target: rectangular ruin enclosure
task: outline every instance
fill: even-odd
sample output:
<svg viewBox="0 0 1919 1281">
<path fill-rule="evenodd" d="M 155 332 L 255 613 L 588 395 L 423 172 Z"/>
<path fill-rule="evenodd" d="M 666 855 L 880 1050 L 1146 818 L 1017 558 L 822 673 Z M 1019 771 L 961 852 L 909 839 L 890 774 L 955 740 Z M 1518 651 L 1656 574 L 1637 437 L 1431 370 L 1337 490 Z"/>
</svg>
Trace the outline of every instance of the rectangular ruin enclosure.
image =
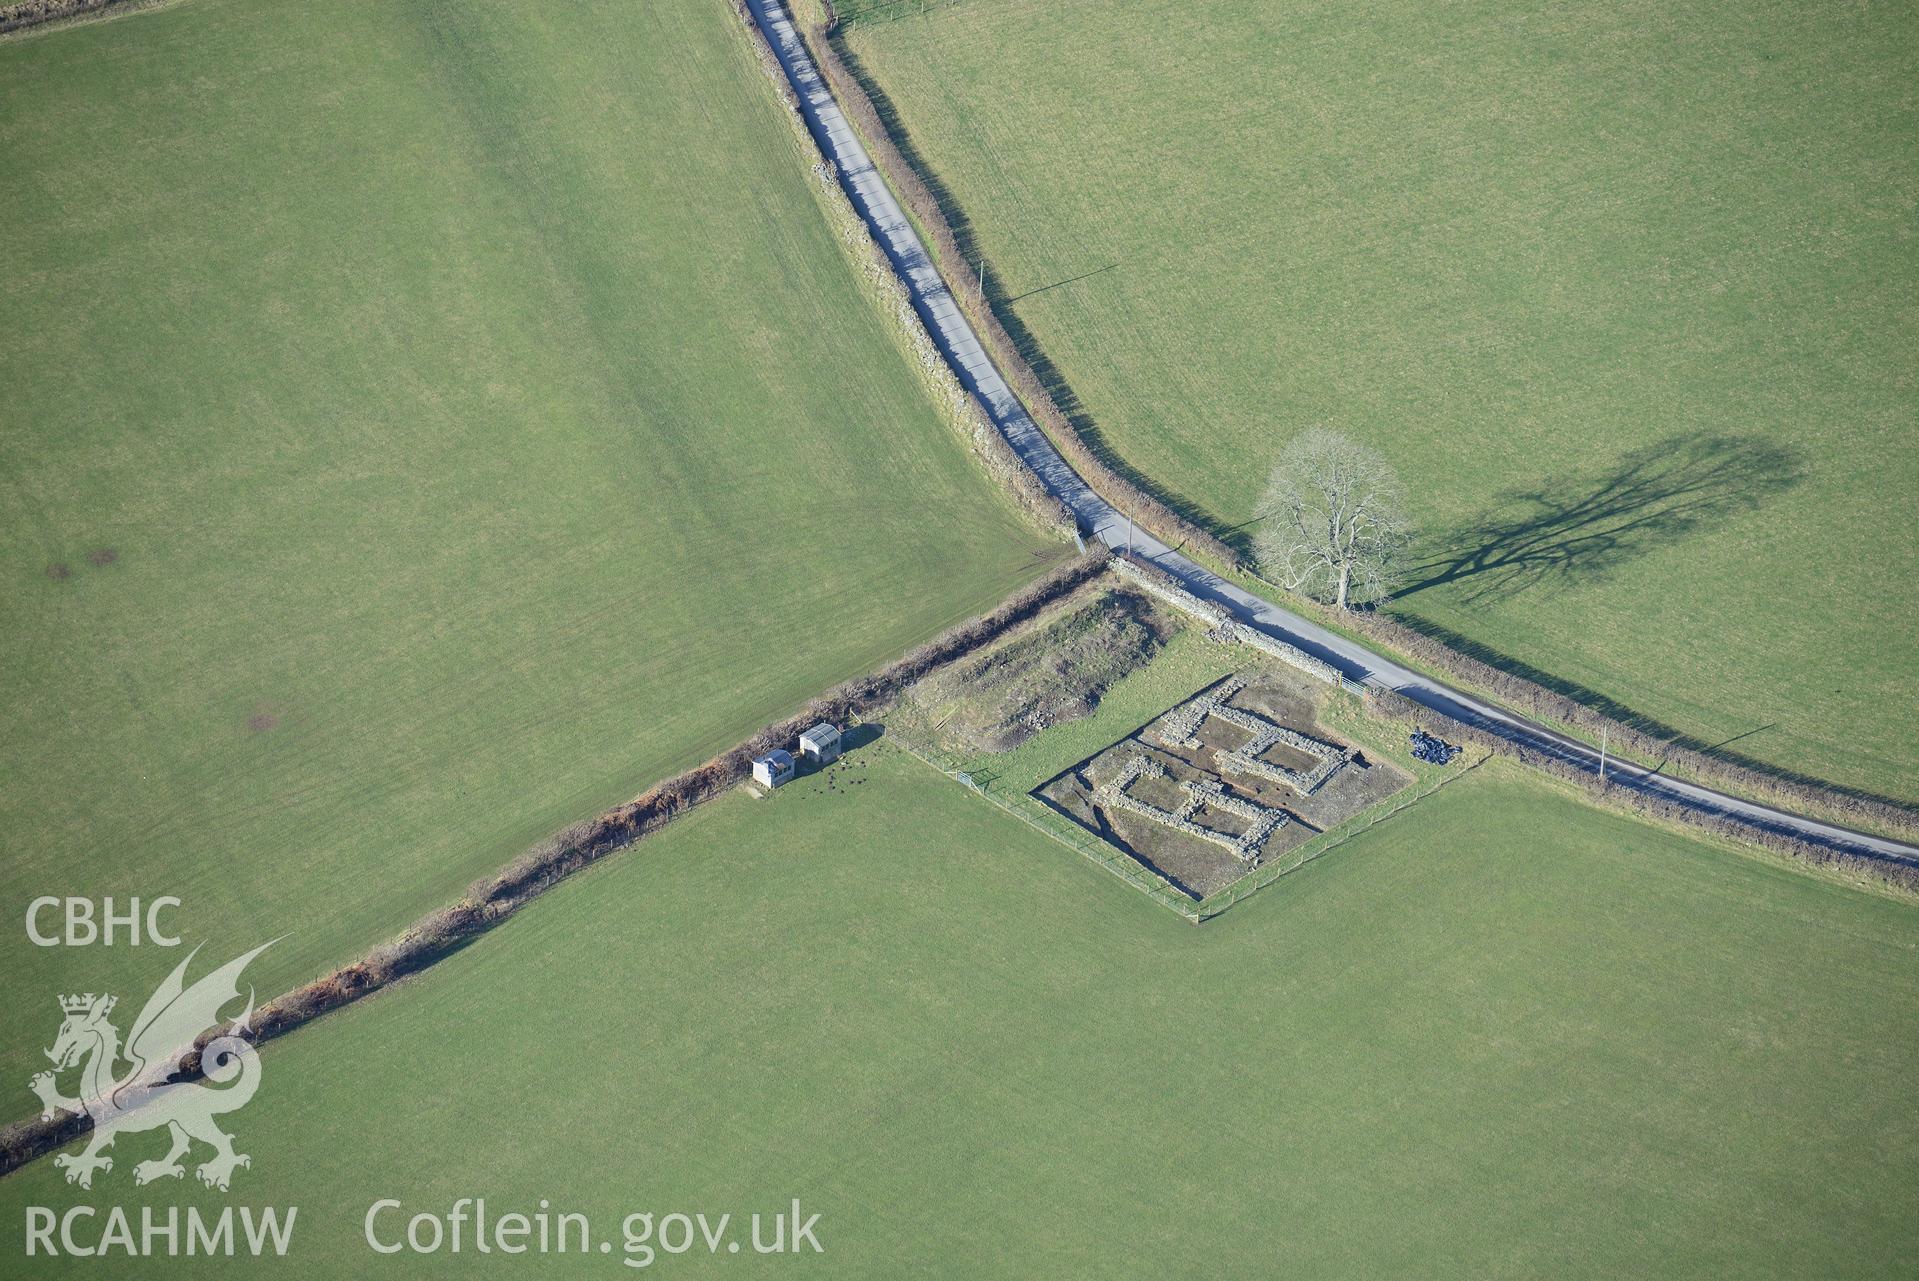
<svg viewBox="0 0 1919 1281">
<path fill-rule="evenodd" d="M 1034 790 L 1038 798 L 1196 900 L 1211 895 L 1411 783 L 1411 777 L 1388 763 L 1376 761 L 1319 724 L 1317 713 L 1324 689 L 1301 674 L 1256 670 L 1230 676 L 1165 712 L 1148 725 L 1080 762 Z"/>
</svg>

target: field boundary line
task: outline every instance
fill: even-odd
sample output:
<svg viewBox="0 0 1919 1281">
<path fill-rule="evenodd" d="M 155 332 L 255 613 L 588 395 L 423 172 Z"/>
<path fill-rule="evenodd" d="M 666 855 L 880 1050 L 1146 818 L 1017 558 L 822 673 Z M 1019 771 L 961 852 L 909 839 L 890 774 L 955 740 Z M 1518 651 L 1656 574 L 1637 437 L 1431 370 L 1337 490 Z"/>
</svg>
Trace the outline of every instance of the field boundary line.
<svg viewBox="0 0 1919 1281">
<path fill-rule="evenodd" d="M 913 292 L 840 185 L 835 164 L 814 139 L 783 66 L 743 0 L 733 0 L 735 15 L 744 27 L 756 62 L 773 87 L 795 140 L 806 156 L 816 198 L 823 202 L 829 226 L 897 338 L 906 345 L 908 359 L 940 414 L 976 458 L 991 483 L 1011 489 L 1016 507 L 1044 532 L 1063 541 L 1070 535 L 1082 555 L 1086 549 L 1072 514 L 984 414 L 979 403 L 963 388 L 913 303 Z"/>
<path fill-rule="evenodd" d="M 0 4 L 0 41 L 19 36 L 40 34 L 114 19 L 141 11 L 170 6 L 180 0 L 80 0 L 76 3 L 63 4 L 60 0 L 43 0 L 45 5 L 28 0 L 27 3 Z M 36 9 L 41 11 L 26 17 L 28 11 Z"/>
<path fill-rule="evenodd" d="M 1272 864 L 1279 869 L 1263 879 L 1259 879 L 1261 869 L 1250 873 L 1219 892 L 1227 900 L 1215 908 L 1208 909 L 1208 899 L 1199 904 L 1203 919 L 1209 920 L 1229 910 L 1253 894 L 1311 863 L 1468 775 L 1492 757 L 1486 752 L 1459 769 L 1441 776 L 1426 787 L 1417 791 L 1396 793 L 1334 828 L 1320 834 L 1288 855 L 1290 862 L 1282 861 Z"/>
<path fill-rule="evenodd" d="M 853 724 L 863 713 L 885 705 L 911 684 L 988 644 L 1034 616 L 1048 604 L 1107 572 L 1104 550 L 1075 559 L 1003 600 L 989 613 L 962 623 L 873 673 L 848 679 L 705 763 L 656 784 L 632 800 L 560 831 L 475 883 L 457 901 L 417 920 L 398 936 L 314 981 L 259 1004 L 246 1039 L 258 1047 L 427 969 L 504 922 L 559 883 L 659 831 L 680 816 L 731 791 L 749 779 L 752 758 L 773 747 L 791 745 L 803 730 L 823 720 Z M 93 1126 L 88 1116 L 69 1114 L 55 1119 L 26 1118 L 0 1129 L 0 1177 L 86 1134 Z M 199 1056 L 214 1034 L 203 1033 L 175 1066 L 176 1079 L 193 1080 L 203 1075 Z"/>
<path fill-rule="evenodd" d="M 826 22 L 801 22 L 791 16 L 791 0 L 771 0 L 774 5 L 784 5 L 800 40 L 881 174 L 933 242 L 932 260 L 954 303 L 976 329 L 985 350 L 1052 443 L 1102 496 L 1109 494 L 1143 526 L 1175 547 L 1201 549 L 1205 559 L 1236 568 L 1241 559 L 1234 549 L 1111 466 L 1081 434 L 1005 326 L 986 289 L 995 274 L 979 250 L 968 255 L 933 188 L 937 180 L 907 157 L 837 38 L 841 22 L 832 0 L 819 0 Z M 764 12 L 770 5 L 754 0 Z"/>
<path fill-rule="evenodd" d="M 939 759 L 928 750 L 913 744 L 896 734 L 893 741 L 898 748 L 934 771 L 961 785 L 999 809 L 1075 852 L 1188 922 L 1197 925 L 1204 919 L 1196 910 L 1198 901 L 1181 895 L 1163 880 L 1120 855 L 1109 853 L 1094 838 L 1086 837 L 1084 841 L 1046 823 L 1012 798 L 995 792 L 973 781 L 969 773 Z"/>
</svg>

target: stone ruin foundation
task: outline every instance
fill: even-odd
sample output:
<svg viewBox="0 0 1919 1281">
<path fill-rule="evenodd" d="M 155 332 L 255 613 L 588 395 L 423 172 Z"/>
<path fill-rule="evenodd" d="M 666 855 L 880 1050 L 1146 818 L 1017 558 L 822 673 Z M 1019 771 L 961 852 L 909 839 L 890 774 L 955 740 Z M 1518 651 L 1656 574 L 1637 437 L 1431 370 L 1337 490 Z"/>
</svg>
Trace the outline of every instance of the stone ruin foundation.
<svg viewBox="0 0 1919 1281">
<path fill-rule="evenodd" d="M 1199 730 L 1208 717 L 1215 717 L 1252 735 L 1251 739 L 1236 750 L 1217 753 L 1216 764 L 1224 770 L 1267 779 L 1289 786 L 1302 797 L 1310 796 L 1357 756 L 1355 750 L 1329 744 L 1277 724 L 1253 712 L 1229 706 L 1227 701 L 1247 683 L 1244 677 L 1236 674 L 1203 695 L 1169 712 L 1153 736 L 1167 748 L 1196 749 L 1200 746 Z M 1282 745 L 1314 760 L 1315 764 L 1307 770 L 1292 770 L 1260 758 L 1275 745 Z"/>
<path fill-rule="evenodd" d="M 1200 839 L 1219 845 L 1250 867 L 1259 867 L 1263 847 L 1270 836 L 1291 819 L 1285 811 L 1271 808 L 1229 794 L 1217 779 L 1181 780 L 1179 785 L 1188 796 L 1176 810 L 1166 810 L 1130 794 L 1128 789 L 1141 778 L 1165 778 L 1169 774 L 1161 763 L 1137 751 L 1113 778 L 1095 789 L 1095 802 L 1110 809 L 1125 809 Z M 1246 820 L 1248 826 L 1236 836 L 1192 821 L 1202 806 Z"/>
</svg>

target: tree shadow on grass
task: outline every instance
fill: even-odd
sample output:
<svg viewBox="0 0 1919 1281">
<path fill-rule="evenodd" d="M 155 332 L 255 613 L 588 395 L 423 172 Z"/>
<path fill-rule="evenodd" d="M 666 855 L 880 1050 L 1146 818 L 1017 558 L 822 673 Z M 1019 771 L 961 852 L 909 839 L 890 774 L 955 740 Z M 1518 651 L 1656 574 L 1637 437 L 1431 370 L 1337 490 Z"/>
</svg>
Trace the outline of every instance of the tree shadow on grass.
<svg viewBox="0 0 1919 1281">
<path fill-rule="evenodd" d="M 1677 435 L 1627 454 L 1605 471 L 1503 493 L 1492 510 L 1472 523 L 1442 534 L 1437 541 L 1448 550 L 1415 569 L 1415 581 L 1394 596 L 1393 618 L 1460 653 L 1570 699 L 1649 736 L 1785 782 L 1903 808 L 1910 802 L 1869 790 L 1845 786 L 1733 750 L 1732 745 L 1773 726 L 1756 727 L 1724 739 L 1689 733 L 1590 688 L 1540 669 L 1400 606 L 1417 592 L 1454 583 L 1464 584 L 1465 602 L 1492 602 L 1533 589 L 1546 591 L 1599 580 L 1627 562 L 1760 507 L 1806 479 L 1806 456 L 1798 447 L 1745 435 Z"/>
<path fill-rule="evenodd" d="M 1555 589 L 1600 580 L 1625 563 L 1743 513 L 1753 511 L 1805 479 L 1805 455 L 1797 447 L 1749 435 L 1680 434 L 1630 452 L 1602 472 L 1551 479 L 1537 486 L 1501 492 L 1492 508 L 1472 523 L 1441 533 L 1435 541 L 1444 550 L 1412 571 L 1412 582 L 1395 594 L 1400 601 L 1431 588 L 1461 584 L 1468 603 L 1498 601 L 1532 589 Z"/>
</svg>

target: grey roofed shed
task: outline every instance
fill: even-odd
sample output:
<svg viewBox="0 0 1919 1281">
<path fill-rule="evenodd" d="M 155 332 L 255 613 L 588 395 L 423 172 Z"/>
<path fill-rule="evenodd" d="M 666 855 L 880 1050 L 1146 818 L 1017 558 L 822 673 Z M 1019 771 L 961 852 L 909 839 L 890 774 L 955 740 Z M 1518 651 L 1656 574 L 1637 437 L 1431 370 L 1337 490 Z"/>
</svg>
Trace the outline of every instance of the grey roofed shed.
<svg viewBox="0 0 1919 1281">
<path fill-rule="evenodd" d="M 781 749 L 774 749 L 755 759 L 752 764 L 752 772 L 755 782 L 770 789 L 775 788 L 791 780 L 794 774 L 794 760 L 791 754 Z"/>
<path fill-rule="evenodd" d="M 818 764 L 827 764 L 837 759 L 841 752 L 841 733 L 832 723 L 822 722 L 801 734 L 799 742 L 801 756 Z"/>
</svg>

